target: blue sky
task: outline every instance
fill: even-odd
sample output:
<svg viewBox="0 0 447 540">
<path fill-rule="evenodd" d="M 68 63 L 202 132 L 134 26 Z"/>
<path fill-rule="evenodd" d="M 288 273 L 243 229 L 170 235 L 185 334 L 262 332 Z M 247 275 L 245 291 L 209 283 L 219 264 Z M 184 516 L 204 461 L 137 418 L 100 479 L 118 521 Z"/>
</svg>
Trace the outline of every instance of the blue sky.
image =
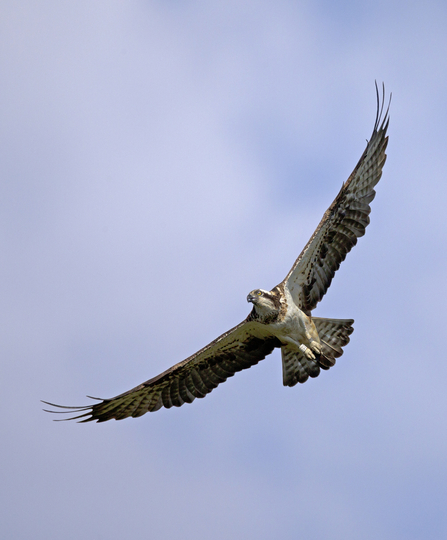
<svg viewBox="0 0 447 540">
<path fill-rule="evenodd" d="M 1 536 L 15 539 L 144 538 L 344 539 L 440 539 L 446 537 L 447 461 L 447 405 L 444 327 L 446 240 L 447 7 L 444 2 L 199 2 L 109 2 L 3 2 L 0 20 L 0 217 L 2 321 L 1 405 L 2 415 Z M 363 151 L 375 119 L 375 79 L 393 93 L 387 163 L 372 206 L 371 226 L 341 267 L 317 315 L 355 319 L 355 333 L 335 368 L 302 386 L 283 388 L 279 352 L 190 405 L 119 422 L 96 424 L 55 423 L 41 409 L 40 399 L 74 405 L 86 403 L 85 394 L 111 398 L 182 360 L 243 319 L 249 313 L 245 295 L 255 287 L 269 289 L 282 280 Z"/>
</svg>

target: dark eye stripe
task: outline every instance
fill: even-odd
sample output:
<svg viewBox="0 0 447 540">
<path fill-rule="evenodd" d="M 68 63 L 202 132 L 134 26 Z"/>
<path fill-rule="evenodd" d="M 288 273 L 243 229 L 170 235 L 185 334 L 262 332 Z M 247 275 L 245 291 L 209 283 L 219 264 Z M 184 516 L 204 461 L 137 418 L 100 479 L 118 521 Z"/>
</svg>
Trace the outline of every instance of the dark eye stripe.
<svg viewBox="0 0 447 540">
<path fill-rule="evenodd" d="M 272 302 L 276 308 L 279 308 L 280 304 L 280 302 L 278 294 L 273 293 L 269 292 L 264 292 L 263 295 L 263 297 L 268 299 L 272 301 Z"/>
</svg>

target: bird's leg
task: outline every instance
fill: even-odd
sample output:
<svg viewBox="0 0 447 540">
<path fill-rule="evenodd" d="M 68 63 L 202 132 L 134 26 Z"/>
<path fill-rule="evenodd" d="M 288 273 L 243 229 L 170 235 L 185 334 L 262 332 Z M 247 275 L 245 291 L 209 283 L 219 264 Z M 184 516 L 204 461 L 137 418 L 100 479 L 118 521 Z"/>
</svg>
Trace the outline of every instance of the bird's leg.
<svg viewBox="0 0 447 540">
<path fill-rule="evenodd" d="M 315 360 L 316 358 L 314 354 L 310 348 L 303 344 L 300 344 L 299 347 L 300 350 L 304 353 L 307 358 L 311 360 Z"/>
<path fill-rule="evenodd" d="M 282 336 L 281 339 L 284 342 L 291 344 L 295 347 L 299 349 L 302 353 L 304 353 L 307 358 L 311 360 L 315 360 L 315 356 L 311 349 L 305 345 L 301 343 L 301 344 L 296 341 L 288 336 Z"/>
<path fill-rule="evenodd" d="M 310 347 L 312 351 L 318 355 L 321 355 L 322 353 L 322 348 L 320 343 L 315 340 L 311 339 L 310 340 Z"/>
<path fill-rule="evenodd" d="M 317 331 L 315 326 L 310 320 L 305 326 L 305 336 L 308 341 L 310 349 L 317 355 L 322 355 L 322 350 Z"/>
</svg>

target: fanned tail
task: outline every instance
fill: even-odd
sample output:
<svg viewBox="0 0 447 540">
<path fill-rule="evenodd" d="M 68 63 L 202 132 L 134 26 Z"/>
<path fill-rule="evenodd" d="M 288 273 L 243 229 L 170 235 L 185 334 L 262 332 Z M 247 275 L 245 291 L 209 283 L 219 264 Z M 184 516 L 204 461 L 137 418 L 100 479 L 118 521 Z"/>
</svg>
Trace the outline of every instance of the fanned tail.
<svg viewBox="0 0 447 540">
<path fill-rule="evenodd" d="M 304 355 L 301 351 L 297 351 L 287 346 L 282 347 L 283 382 L 284 386 L 294 386 L 298 383 L 305 383 L 309 377 L 317 377 L 320 372 L 320 368 L 327 370 L 335 364 L 337 358 L 343 354 L 343 347 L 348 344 L 350 340 L 349 336 L 353 331 L 353 326 L 354 321 L 351 319 L 334 319 L 311 317 L 317 329 L 320 339 L 322 351 L 321 355 L 316 355 L 316 360 L 311 360 Z"/>
<path fill-rule="evenodd" d="M 319 335 L 322 348 L 322 354 L 320 360 L 321 368 L 328 369 L 334 365 L 336 361 L 343 353 L 342 348 L 348 344 L 350 340 L 350 336 L 354 330 L 353 326 L 354 320 L 350 319 L 336 319 L 311 317 L 317 329 Z"/>
</svg>

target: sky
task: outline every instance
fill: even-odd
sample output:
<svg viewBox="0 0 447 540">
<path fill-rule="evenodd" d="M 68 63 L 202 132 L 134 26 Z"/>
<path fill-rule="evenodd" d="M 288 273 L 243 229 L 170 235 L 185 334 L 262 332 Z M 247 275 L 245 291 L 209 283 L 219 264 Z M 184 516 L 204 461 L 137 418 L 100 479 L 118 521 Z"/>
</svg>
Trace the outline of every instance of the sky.
<svg viewBox="0 0 447 540">
<path fill-rule="evenodd" d="M 444 339 L 446 280 L 447 6 L 444 1 L 290 1 L 81 1 L 74 2 L 3 0 L 0 15 L 0 158 L 1 416 L 0 537 L 22 540 L 157 538 L 224 539 L 438 540 L 447 537 L 447 366 Z M 282 280 L 360 157 L 371 134 L 376 112 L 375 80 L 392 94 L 388 155 L 366 233 L 341 266 L 315 315 L 355 319 L 355 332 L 335 368 L 295 388 L 283 388 L 279 351 L 190 405 L 116 422 L 97 423 L 53 422 L 39 400 L 71 405 L 87 404 L 86 395 L 112 398 L 184 359 L 245 318 L 249 311 L 245 296 L 254 288 L 270 289 Z"/>
</svg>

